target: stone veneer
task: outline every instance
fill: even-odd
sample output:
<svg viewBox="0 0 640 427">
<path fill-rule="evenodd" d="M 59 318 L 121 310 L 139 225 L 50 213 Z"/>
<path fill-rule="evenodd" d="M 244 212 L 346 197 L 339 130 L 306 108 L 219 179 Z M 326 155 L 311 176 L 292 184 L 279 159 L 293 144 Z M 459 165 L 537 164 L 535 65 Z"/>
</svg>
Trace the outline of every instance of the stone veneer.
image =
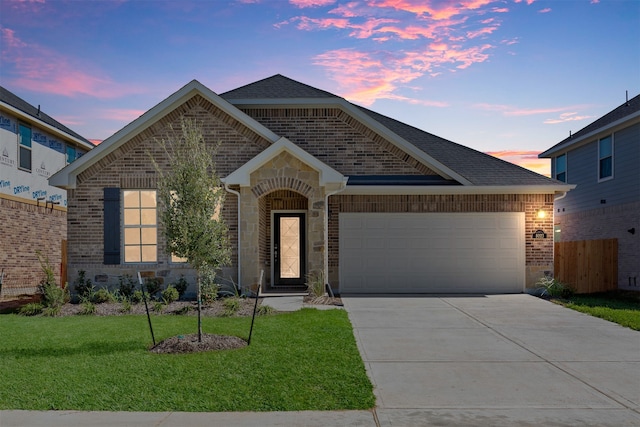
<svg viewBox="0 0 640 427">
<path fill-rule="evenodd" d="M 258 225 L 266 221 L 259 216 L 270 214 L 265 210 L 261 212 L 258 199 L 278 190 L 292 190 L 307 198 L 307 213 L 306 218 L 307 236 L 307 272 L 322 270 L 324 266 L 324 225 L 325 211 L 324 192 L 319 183 L 319 173 L 287 152 L 283 152 L 276 156 L 258 169 L 251 173 L 250 180 L 250 187 L 241 187 L 241 257 L 242 283 L 251 285 L 258 282 L 261 269 L 267 268 L 266 274 L 270 272 L 265 259 L 258 263 L 260 247 L 265 245 L 264 240 L 261 245 L 261 235 L 267 232 Z"/>
</svg>

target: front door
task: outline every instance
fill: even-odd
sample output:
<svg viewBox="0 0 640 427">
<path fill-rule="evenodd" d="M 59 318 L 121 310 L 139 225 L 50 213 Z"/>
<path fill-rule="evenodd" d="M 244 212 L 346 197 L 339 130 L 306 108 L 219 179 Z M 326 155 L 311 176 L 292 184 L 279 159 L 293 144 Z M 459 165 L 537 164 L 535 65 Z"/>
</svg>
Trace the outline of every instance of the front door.
<svg viewBox="0 0 640 427">
<path fill-rule="evenodd" d="M 305 214 L 297 212 L 285 213 L 274 213 L 273 236 L 274 282 L 274 286 L 281 286 L 304 285 L 305 281 L 306 266 L 305 241 Z"/>
</svg>

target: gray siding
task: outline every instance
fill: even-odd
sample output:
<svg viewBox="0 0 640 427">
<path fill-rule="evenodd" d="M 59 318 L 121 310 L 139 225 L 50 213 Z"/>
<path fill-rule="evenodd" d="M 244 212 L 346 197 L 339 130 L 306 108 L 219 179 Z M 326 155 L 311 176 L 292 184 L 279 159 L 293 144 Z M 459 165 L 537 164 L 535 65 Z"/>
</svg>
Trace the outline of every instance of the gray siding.
<svg viewBox="0 0 640 427">
<path fill-rule="evenodd" d="M 567 181 L 571 184 L 577 184 L 576 188 L 568 193 L 566 197 L 555 202 L 556 215 L 570 214 L 582 211 L 634 202 L 640 200 L 640 123 L 614 133 L 613 178 L 606 181 L 598 182 L 598 157 L 597 138 L 590 142 L 567 153 Z M 606 200 L 606 204 L 601 204 L 601 200 Z"/>
</svg>

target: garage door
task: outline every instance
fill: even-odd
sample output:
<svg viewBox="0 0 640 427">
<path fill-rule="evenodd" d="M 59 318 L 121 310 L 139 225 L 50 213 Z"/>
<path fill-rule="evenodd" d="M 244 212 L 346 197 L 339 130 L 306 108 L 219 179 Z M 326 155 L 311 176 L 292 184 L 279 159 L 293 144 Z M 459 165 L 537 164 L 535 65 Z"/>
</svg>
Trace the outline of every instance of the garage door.
<svg viewBox="0 0 640 427">
<path fill-rule="evenodd" d="M 340 289 L 341 293 L 515 293 L 524 291 L 525 269 L 524 213 L 436 213 L 420 214 L 398 213 L 341 213 L 339 217 Z"/>
</svg>

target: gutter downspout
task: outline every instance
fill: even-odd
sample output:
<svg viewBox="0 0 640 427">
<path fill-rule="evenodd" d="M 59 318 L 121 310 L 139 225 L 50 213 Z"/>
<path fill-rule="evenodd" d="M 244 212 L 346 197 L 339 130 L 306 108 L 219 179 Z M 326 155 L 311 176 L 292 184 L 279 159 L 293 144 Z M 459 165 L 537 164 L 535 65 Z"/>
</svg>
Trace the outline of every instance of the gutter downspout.
<svg viewBox="0 0 640 427">
<path fill-rule="evenodd" d="M 241 273 L 241 208 L 240 192 L 230 189 L 228 184 L 225 181 L 225 190 L 230 193 L 236 195 L 237 199 L 237 264 L 237 277 L 239 292 L 242 288 Z"/>
<path fill-rule="evenodd" d="M 324 230 L 324 271 L 325 285 L 329 285 L 328 274 L 328 231 L 329 213 L 329 209 L 328 198 L 331 196 L 341 192 L 346 188 L 348 177 L 344 177 L 342 182 L 340 183 L 340 187 L 336 190 L 325 194 L 325 207 Z"/>
</svg>

